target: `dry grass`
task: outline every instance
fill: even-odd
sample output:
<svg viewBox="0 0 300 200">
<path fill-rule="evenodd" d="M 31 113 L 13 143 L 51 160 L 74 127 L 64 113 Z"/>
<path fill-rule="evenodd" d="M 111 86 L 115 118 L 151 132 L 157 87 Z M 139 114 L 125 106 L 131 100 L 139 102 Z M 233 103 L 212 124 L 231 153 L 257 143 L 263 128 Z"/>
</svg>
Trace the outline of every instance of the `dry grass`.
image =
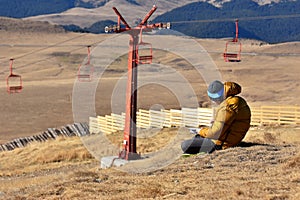
<svg viewBox="0 0 300 200">
<path fill-rule="evenodd" d="M 48 168 L 50 169 L 54 167 L 60 167 L 69 162 L 83 162 L 88 161 L 92 159 L 92 157 L 86 149 L 82 145 L 80 139 L 76 138 L 58 138 L 60 139 L 48 141 L 44 143 L 35 142 L 30 144 L 25 148 L 19 148 L 13 151 L 6 152 L 2 154 L 0 169 L 0 176 L 8 176 L 21 174 L 25 172 L 27 173 L 31 173 L 35 171 L 43 169 L 44 170 Z"/>
<path fill-rule="evenodd" d="M 178 132 L 178 128 L 165 128 L 163 129 L 162 129 L 141 130 L 137 132 L 137 151 L 140 153 L 144 154 L 157 151 L 157 150 L 162 148 L 168 144 L 176 135 Z M 108 134 L 107 137 L 111 142 L 111 143 L 116 145 L 122 147 L 122 143 L 124 135 L 124 132 L 120 131 L 110 134 Z"/>
<path fill-rule="evenodd" d="M 299 141 L 291 140 L 281 140 L 277 135 L 276 129 L 251 130 L 246 141 L 249 147 L 238 147 L 218 152 L 208 155 L 202 154 L 180 159 L 169 166 L 152 172 L 137 174 L 132 174 L 119 171 L 115 169 L 100 169 L 99 163 L 94 160 L 85 149 L 78 138 L 61 139 L 56 141 L 50 141 L 40 144 L 34 144 L 25 148 L 1 153 L 0 199 L 127 199 L 131 198 L 140 199 L 266 199 L 270 200 L 279 199 L 298 199 L 300 194 L 299 186 L 300 182 L 299 175 L 300 162 Z M 152 138 L 151 149 L 160 148 L 160 139 L 164 137 L 162 133 Z M 267 135 L 274 138 L 273 142 L 262 141 L 258 144 L 257 139 L 258 134 Z M 299 130 L 291 128 L 280 128 L 286 136 L 293 131 L 299 134 Z M 175 131 L 167 129 L 161 132 L 170 132 Z"/>
</svg>

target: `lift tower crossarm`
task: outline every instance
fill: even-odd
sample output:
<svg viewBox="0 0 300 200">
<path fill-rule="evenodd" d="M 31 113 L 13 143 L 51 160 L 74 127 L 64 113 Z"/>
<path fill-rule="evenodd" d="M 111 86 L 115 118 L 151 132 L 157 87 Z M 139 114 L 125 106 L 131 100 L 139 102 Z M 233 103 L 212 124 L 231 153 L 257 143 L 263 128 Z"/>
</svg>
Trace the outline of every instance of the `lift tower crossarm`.
<svg viewBox="0 0 300 200">
<path fill-rule="evenodd" d="M 169 29 L 170 27 L 170 23 L 162 23 L 148 24 L 148 21 L 149 19 L 156 10 L 158 8 L 154 5 L 150 11 L 144 18 L 138 26 L 134 28 L 131 28 L 129 25 L 119 12 L 116 7 L 113 7 L 114 12 L 115 12 L 118 17 L 118 21 L 117 25 L 106 26 L 105 29 L 105 31 L 106 33 L 111 32 L 119 33 L 132 30 L 136 30 L 138 31 L 142 29 L 143 29 L 143 32 L 148 32 L 152 30 L 153 29 L 160 28 L 164 28 Z M 121 21 L 125 26 L 125 28 L 121 28 Z"/>
<path fill-rule="evenodd" d="M 118 11 L 116 7 L 113 7 L 113 9 L 117 15 L 118 17 L 118 25 L 119 31 L 116 32 L 121 32 L 125 31 L 132 29 L 131 28 L 126 21 L 122 16 L 119 11 Z M 121 29 L 123 30 L 121 31 L 120 24 L 120 22 L 121 20 L 126 27 L 125 29 Z"/>
<path fill-rule="evenodd" d="M 150 11 L 144 18 L 139 25 L 142 26 L 146 24 L 147 26 L 147 22 L 148 20 L 156 10 L 158 8 L 154 5 Z"/>
</svg>

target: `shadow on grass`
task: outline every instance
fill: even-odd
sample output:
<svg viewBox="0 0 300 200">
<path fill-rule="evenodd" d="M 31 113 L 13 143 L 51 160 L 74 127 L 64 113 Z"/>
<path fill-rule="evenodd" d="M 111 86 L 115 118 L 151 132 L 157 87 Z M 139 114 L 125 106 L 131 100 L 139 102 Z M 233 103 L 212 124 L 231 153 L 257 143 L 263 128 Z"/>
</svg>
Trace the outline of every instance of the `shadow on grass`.
<svg viewBox="0 0 300 200">
<path fill-rule="evenodd" d="M 238 145 L 236 146 L 241 147 L 245 147 L 260 146 L 267 146 L 272 147 L 275 145 L 267 144 L 259 143 L 253 142 L 255 143 L 251 142 L 243 142 L 245 141 L 242 142 Z"/>
</svg>

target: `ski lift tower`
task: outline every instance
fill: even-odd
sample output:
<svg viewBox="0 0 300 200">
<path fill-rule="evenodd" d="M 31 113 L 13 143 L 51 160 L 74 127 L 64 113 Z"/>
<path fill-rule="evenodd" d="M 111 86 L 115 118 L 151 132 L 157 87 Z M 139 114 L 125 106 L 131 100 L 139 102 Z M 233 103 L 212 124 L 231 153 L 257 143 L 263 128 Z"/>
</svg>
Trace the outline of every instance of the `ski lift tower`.
<svg viewBox="0 0 300 200">
<path fill-rule="evenodd" d="M 123 150 L 119 153 L 119 158 L 127 160 L 132 160 L 139 159 L 139 155 L 136 151 L 136 128 L 137 96 L 137 70 L 138 64 L 151 64 L 152 60 L 152 47 L 150 43 L 142 42 L 141 37 L 143 32 L 150 32 L 154 29 L 159 28 L 170 28 L 170 23 L 162 23 L 148 24 L 148 21 L 152 14 L 156 11 L 157 7 L 154 5 L 152 8 L 144 18 L 137 26 L 133 28 L 129 26 L 129 25 L 119 12 L 114 6 L 113 9 L 118 17 L 118 24 L 113 26 L 105 27 L 105 33 L 112 32 L 119 33 L 124 32 L 128 33 L 130 37 L 129 43 L 128 62 L 127 88 L 126 91 L 126 103 L 125 126 L 124 131 Z M 148 49 L 148 55 L 144 55 L 139 54 L 139 49 L 142 49 L 142 47 Z M 123 25 L 121 28 L 121 21 Z"/>
</svg>

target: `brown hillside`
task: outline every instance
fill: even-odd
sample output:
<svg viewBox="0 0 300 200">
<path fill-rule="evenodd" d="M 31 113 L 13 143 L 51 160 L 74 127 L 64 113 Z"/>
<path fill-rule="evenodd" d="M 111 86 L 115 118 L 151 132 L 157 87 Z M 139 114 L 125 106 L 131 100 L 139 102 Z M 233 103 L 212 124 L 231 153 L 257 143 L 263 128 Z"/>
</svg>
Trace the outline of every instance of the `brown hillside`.
<svg viewBox="0 0 300 200">
<path fill-rule="evenodd" d="M 157 5 L 159 9 L 155 13 L 153 17 L 157 16 L 178 7 L 185 5 L 189 3 L 196 2 L 196 0 L 189 0 L 181 1 L 177 0 L 161 1 L 154 1 L 134 0 L 139 4 L 137 5 L 129 1 L 123 0 L 112 0 L 108 1 L 107 0 L 105 5 L 97 8 L 89 9 L 81 8 L 77 7 L 73 8 L 61 13 L 59 13 L 29 17 L 27 19 L 38 21 L 48 21 L 52 23 L 63 25 L 74 24 L 83 28 L 86 27 L 90 27 L 94 23 L 99 21 L 110 20 L 117 20 L 117 17 L 112 9 L 114 7 L 121 8 L 120 11 L 124 16 L 129 24 L 133 24 L 139 18 L 146 15 L 148 11 L 152 8 L 153 4 Z"/>
<path fill-rule="evenodd" d="M 63 28 L 57 25 L 52 25 L 48 22 L 35 22 L 30 20 L 14 19 L 15 18 L 0 17 L 0 29 L 1 31 L 18 32 L 31 32 L 36 33 L 40 32 L 47 33 L 61 33 L 65 32 Z"/>
</svg>

